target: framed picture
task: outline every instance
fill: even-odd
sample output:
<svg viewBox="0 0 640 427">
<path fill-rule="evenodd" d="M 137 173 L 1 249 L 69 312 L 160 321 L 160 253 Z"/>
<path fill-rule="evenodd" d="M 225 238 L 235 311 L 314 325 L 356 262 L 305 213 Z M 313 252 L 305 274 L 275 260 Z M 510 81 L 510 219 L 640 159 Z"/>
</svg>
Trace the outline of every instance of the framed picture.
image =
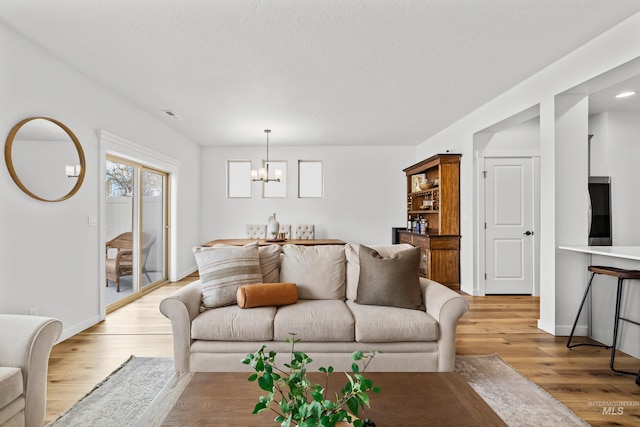
<svg viewBox="0 0 640 427">
<path fill-rule="evenodd" d="M 227 198 L 252 198 L 251 160 L 227 160 Z"/>
<path fill-rule="evenodd" d="M 307 160 L 298 160 L 298 198 L 321 198 L 324 196 L 323 173 L 323 161 Z"/>
<path fill-rule="evenodd" d="M 411 191 L 414 192 L 421 191 L 419 185 L 421 183 L 425 183 L 427 182 L 426 178 L 426 174 L 422 173 L 423 174 L 416 174 L 411 176 L 412 180 Z"/>
<path fill-rule="evenodd" d="M 269 182 L 262 182 L 263 194 L 263 198 L 287 198 L 287 188 L 286 184 L 287 180 L 287 161 L 278 161 L 270 160 L 269 162 L 263 160 L 263 167 L 266 168 L 268 162 L 269 171 L 268 179 L 275 179 L 277 171 L 280 171 L 281 177 L 280 182 L 273 181 Z"/>
</svg>

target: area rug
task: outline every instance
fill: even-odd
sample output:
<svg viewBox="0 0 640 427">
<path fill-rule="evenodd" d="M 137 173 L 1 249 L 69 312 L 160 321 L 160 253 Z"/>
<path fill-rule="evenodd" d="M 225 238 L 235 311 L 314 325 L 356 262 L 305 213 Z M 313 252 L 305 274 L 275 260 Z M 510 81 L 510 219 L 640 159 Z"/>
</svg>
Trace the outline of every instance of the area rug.
<svg viewBox="0 0 640 427">
<path fill-rule="evenodd" d="M 133 426 L 141 419 L 154 400 L 176 377 L 172 358 L 131 357 L 126 362 L 99 384 L 89 393 L 54 421 L 46 425 L 46 427 L 100 427 Z"/>
<path fill-rule="evenodd" d="M 146 358 L 133 356 L 117 370 L 95 387 L 92 391 L 56 420 L 48 424 L 47 427 L 108 427 L 141 426 L 148 427 L 160 425 L 190 380 L 191 375 L 176 376 L 172 358 Z M 463 376 L 475 390 L 509 426 L 564 426 L 590 426 L 564 405 L 509 365 L 498 354 L 487 356 L 457 356 L 455 370 Z"/>
<path fill-rule="evenodd" d="M 590 426 L 587 423 L 543 389 L 529 380 L 508 364 L 498 354 L 486 356 L 457 356 L 455 369 L 488 404 L 508 425 L 521 427 L 530 426 L 540 427 L 545 426 L 561 426 L 565 427 L 580 426 Z"/>
</svg>

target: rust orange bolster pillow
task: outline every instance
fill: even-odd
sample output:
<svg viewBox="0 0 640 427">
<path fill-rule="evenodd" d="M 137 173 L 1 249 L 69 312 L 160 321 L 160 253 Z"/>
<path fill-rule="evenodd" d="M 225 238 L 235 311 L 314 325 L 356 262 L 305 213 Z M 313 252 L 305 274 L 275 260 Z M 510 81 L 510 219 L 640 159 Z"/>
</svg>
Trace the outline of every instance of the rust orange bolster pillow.
<svg viewBox="0 0 640 427">
<path fill-rule="evenodd" d="M 298 293 L 296 284 L 292 283 L 264 283 L 260 284 L 243 285 L 238 288 L 237 293 L 237 303 L 240 308 L 249 308 L 269 306 L 277 306 L 293 304 L 298 301 Z"/>
</svg>

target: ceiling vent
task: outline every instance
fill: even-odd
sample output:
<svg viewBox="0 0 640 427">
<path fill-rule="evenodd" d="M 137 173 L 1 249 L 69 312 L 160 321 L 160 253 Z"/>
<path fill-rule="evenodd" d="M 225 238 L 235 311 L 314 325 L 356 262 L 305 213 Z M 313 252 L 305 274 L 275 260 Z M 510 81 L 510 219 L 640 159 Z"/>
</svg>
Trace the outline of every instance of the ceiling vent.
<svg viewBox="0 0 640 427">
<path fill-rule="evenodd" d="M 169 110 L 162 110 L 163 114 L 164 113 L 175 120 L 181 120 L 183 119 L 174 112 L 175 111 Z"/>
</svg>

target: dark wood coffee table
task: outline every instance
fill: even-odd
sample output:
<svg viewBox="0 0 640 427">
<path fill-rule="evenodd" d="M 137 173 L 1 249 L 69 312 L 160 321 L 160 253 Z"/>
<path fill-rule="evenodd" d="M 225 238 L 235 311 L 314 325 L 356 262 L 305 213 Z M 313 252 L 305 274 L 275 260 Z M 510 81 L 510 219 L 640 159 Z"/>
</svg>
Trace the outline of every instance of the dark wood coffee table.
<svg viewBox="0 0 640 427">
<path fill-rule="evenodd" d="M 502 420 L 458 373 L 372 373 L 364 374 L 382 389 L 381 394 L 370 393 L 371 408 L 360 414 L 361 419 L 370 418 L 378 427 L 399 426 L 507 426 Z M 261 391 L 256 382 L 246 381 L 250 373 L 195 373 L 189 384 L 163 422 L 162 426 L 278 426 L 273 421 L 276 415 L 269 410 L 257 415 L 251 413 L 261 394 L 267 394 Z M 341 373 L 333 373 L 329 388 L 341 389 L 347 381 Z M 320 382 L 321 376 L 310 380 Z"/>
</svg>

